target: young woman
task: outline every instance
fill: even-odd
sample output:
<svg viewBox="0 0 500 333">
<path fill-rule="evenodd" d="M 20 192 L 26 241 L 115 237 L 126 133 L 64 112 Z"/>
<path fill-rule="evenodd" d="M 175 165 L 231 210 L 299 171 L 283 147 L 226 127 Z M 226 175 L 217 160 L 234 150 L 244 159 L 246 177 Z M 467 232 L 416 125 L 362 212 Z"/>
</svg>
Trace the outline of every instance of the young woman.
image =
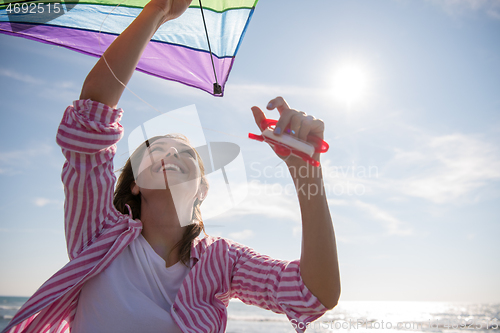
<svg viewBox="0 0 500 333">
<path fill-rule="evenodd" d="M 285 159 L 297 189 L 302 218 L 303 241 L 300 261 L 280 261 L 261 255 L 249 248 L 223 238 L 197 237 L 203 229 L 200 206 L 208 192 L 208 185 L 204 177 L 203 163 L 186 138 L 173 135 L 151 138 L 136 150 L 123 169 L 115 189 L 113 157 L 123 131 L 119 123 L 123 111 L 116 108 L 124 88 L 113 75 L 125 84 L 129 81 L 147 43 L 161 24 L 180 16 L 190 4 L 190 0 L 151 0 L 135 20 L 110 46 L 104 54 L 113 74 L 101 57 L 86 79 L 79 100 L 66 109 L 57 134 L 57 140 L 67 160 L 63 166 L 62 178 L 65 188 L 65 229 L 70 262 L 46 282 L 19 311 L 4 332 L 68 332 L 79 333 L 120 332 L 225 332 L 228 301 L 235 297 L 247 303 L 287 315 L 298 331 L 336 305 L 340 295 L 340 281 L 334 232 L 322 182 L 321 171 L 294 157 Z M 304 140 L 309 133 L 322 137 L 324 129 L 322 121 L 290 108 L 282 97 L 269 101 L 268 110 L 276 109 L 281 113 L 275 133 L 289 126 L 292 134 Z M 266 117 L 259 108 L 253 106 L 252 111 L 257 125 Z M 301 168 L 310 168 L 309 172 L 295 172 Z M 313 187 L 315 193 L 306 193 Z"/>
</svg>

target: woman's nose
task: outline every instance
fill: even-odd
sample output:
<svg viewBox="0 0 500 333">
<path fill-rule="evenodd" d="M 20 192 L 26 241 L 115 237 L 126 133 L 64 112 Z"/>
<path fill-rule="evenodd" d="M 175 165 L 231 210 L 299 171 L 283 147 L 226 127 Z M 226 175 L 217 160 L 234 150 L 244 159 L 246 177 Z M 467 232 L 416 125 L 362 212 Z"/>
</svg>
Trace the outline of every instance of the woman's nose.
<svg viewBox="0 0 500 333">
<path fill-rule="evenodd" d="M 167 153 L 166 157 L 167 155 L 167 157 L 171 155 L 178 156 L 178 150 L 174 147 L 169 147 L 171 148 L 168 148 Z"/>
</svg>

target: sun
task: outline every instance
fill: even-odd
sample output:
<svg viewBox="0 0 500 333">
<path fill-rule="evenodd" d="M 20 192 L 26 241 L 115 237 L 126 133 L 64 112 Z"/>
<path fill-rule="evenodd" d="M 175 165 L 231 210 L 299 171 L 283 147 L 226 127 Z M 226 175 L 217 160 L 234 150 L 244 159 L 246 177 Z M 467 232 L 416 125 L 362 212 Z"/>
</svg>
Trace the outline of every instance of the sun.
<svg viewBox="0 0 500 333">
<path fill-rule="evenodd" d="M 335 71 L 333 80 L 334 84 L 333 91 L 334 96 L 340 101 L 346 104 L 347 107 L 351 107 L 353 104 L 361 102 L 364 98 L 366 94 L 367 84 L 367 75 L 365 70 L 360 65 L 354 64 L 344 64 Z"/>
</svg>

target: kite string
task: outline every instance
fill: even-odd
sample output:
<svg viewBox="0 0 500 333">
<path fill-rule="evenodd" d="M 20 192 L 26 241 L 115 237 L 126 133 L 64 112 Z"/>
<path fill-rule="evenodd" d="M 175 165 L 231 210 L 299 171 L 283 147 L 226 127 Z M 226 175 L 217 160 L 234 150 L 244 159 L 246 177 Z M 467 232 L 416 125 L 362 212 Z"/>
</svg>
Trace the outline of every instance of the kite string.
<svg viewBox="0 0 500 333">
<path fill-rule="evenodd" d="M 221 86 L 218 83 L 216 71 L 214 63 L 213 56 L 209 39 L 208 31 L 206 25 L 203 8 L 201 0 L 199 0 L 201 14 L 202 16 L 207 42 L 210 54 L 211 61 L 215 79 L 214 88 L 214 94 L 222 94 Z"/>
<path fill-rule="evenodd" d="M 98 36 L 99 50 L 106 65 L 112 74 L 115 79 L 127 90 L 144 103 L 153 109 L 161 114 L 161 111 L 160 111 L 152 105 L 143 99 L 137 94 L 127 87 L 127 85 L 122 82 L 115 74 L 113 70 L 112 70 L 105 57 L 104 52 L 102 52 L 101 37 L 101 33 L 104 23 L 110 14 L 118 7 L 126 1 L 127 0 L 123 0 L 117 4 L 104 18 L 100 26 Z"/>
<path fill-rule="evenodd" d="M 161 114 L 164 114 L 152 105 L 143 99 L 137 94 L 130 89 L 116 76 L 114 72 L 111 68 L 106 59 L 101 47 L 101 41 L 100 37 L 103 25 L 108 16 L 119 6 L 127 0 L 123 0 L 115 6 L 104 18 L 99 29 L 98 39 L 99 45 L 99 51 L 102 52 L 102 58 L 115 79 L 126 89 L 140 100 L 150 107 L 154 110 Z M 213 129 L 202 126 L 198 126 L 181 119 L 172 116 L 167 113 L 166 115 L 171 118 L 185 123 L 189 125 L 221 134 L 238 138 L 248 139 L 248 137 L 244 137 L 242 136 Z M 275 168 L 279 165 L 284 162 L 288 159 L 290 155 L 280 161 L 275 167 Z M 215 66 L 214 68 L 214 72 L 216 80 L 217 80 L 215 72 Z M 208 33 L 207 35 L 207 42 L 208 40 Z M 146 139 L 147 145 L 149 143 Z M 212 65 L 213 63 L 213 57 L 212 59 Z M 200 1 L 200 7 L 201 5 L 201 0 Z M 205 30 L 206 32 L 206 25 Z M 203 9 L 202 12 L 203 15 Z"/>
<path fill-rule="evenodd" d="M 123 0 L 117 4 L 104 18 L 100 26 L 98 34 L 98 38 L 99 50 L 106 65 L 112 74 L 115 79 L 127 90 L 131 93 L 141 101 L 150 107 L 154 110 L 161 114 L 165 114 L 146 101 L 133 91 L 115 75 L 114 71 L 112 70 L 105 57 L 104 52 L 102 52 L 101 35 L 102 28 L 106 20 L 111 13 L 122 4 L 127 0 Z M 231 136 L 242 139 L 249 139 L 246 137 L 209 128 L 202 126 L 198 126 L 186 121 L 172 116 L 167 113 L 166 115 L 171 118 L 185 123 L 189 125 L 221 134 Z M 215 72 L 215 66 L 214 68 L 214 74 Z"/>
</svg>

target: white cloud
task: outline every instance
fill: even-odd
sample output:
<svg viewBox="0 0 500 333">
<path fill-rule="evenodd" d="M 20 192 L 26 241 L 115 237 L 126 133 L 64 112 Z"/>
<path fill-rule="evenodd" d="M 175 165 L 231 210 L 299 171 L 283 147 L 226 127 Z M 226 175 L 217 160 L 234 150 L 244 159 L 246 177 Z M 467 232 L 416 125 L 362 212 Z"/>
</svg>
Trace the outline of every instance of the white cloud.
<svg viewBox="0 0 500 333">
<path fill-rule="evenodd" d="M 336 165 L 329 159 L 325 159 L 322 163 L 322 172 L 325 184 L 325 190 L 328 198 L 349 198 L 360 197 L 373 193 L 373 187 L 377 187 L 380 182 L 379 177 L 379 168 L 375 165 L 358 165 L 354 164 L 348 165 Z"/>
<path fill-rule="evenodd" d="M 299 225 L 292 228 L 292 235 L 295 237 L 300 237 L 302 234 L 302 227 L 303 226 Z"/>
<path fill-rule="evenodd" d="M 79 98 L 81 87 L 81 85 L 75 82 L 71 81 L 61 81 L 59 82 L 54 82 L 50 84 L 44 86 L 40 88 L 39 96 L 51 100 L 63 102 L 64 104 L 71 103 L 71 101 L 76 100 Z"/>
<path fill-rule="evenodd" d="M 362 209 L 364 211 L 371 217 L 381 222 L 388 235 L 400 235 L 404 236 L 412 234 L 412 229 L 405 223 L 394 216 L 389 212 L 381 208 L 376 205 L 367 203 L 359 200 L 354 201 L 355 206 Z"/>
<path fill-rule="evenodd" d="M 398 235 L 403 236 L 412 234 L 412 228 L 405 222 L 400 220 L 390 212 L 378 206 L 361 200 L 362 196 L 371 192 L 372 183 L 377 182 L 377 179 L 368 179 L 368 169 L 363 170 L 358 166 L 353 174 L 349 166 L 340 166 L 334 167 L 331 162 L 326 161 L 323 166 L 324 171 L 327 197 L 329 206 L 343 206 L 363 212 L 367 219 L 378 221 L 383 231 L 378 236 L 386 236 Z M 290 221 L 293 226 L 293 236 L 301 236 L 301 216 L 295 188 L 292 182 L 277 182 L 272 179 L 267 179 L 263 181 L 254 180 L 249 182 L 247 199 L 218 218 L 233 220 L 238 217 L 246 217 L 250 215 L 257 215 L 272 219 L 280 219 Z M 378 170 L 373 170 L 372 178 L 378 177 Z M 359 195 L 353 193 L 360 188 L 363 194 Z M 212 209 L 208 206 L 202 208 L 202 211 Z M 272 175 L 278 178 L 279 172 L 274 170 L 278 173 Z M 358 178 L 362 173 L 366 178 Z"/>
<path fill-rule="evenodd" d="M 74 100 L 78 99 L 80 94 L 81 88 L 81 83 L 74 81 L 55 81 L 40 88 L 40 92 L 39 96 L 52 100 L 64 102 L 65 104 L 70 103 Z"/>
<path fill-rule="evenodd" d="M 40 144 L 34 145 L 26 149 L 22 149 L 4 152 L 0 152 L 0 166 L 1 174 L 12 175 L 21 173 L 25 170 L 30 168 L 34 165 L 39 164 L 39 159 L 47 160 L 47 156 L 49 156 L 54 150 L 52 146 L 47 144 Z"/>
<path fill-rule="evenodd" d="M 475 136 L 457 133 L 455 134 L 423 138 L 418 146 L 410 150 L 396 150 L 394 157 L 388 164 L 381 181 L 380 186 L 403 194 L 408 196 L 424 198 L 435 203 L 449 203 L 472 194 L 477 190 L 486 186 L 491 182 L 500 180 L 500 149 L 494 145 Z M 401 172 L 408 169 L 404 177 L 391 177 L 391 173 Z"/>
<path fill-rule="evenodd" d="M 402 236 L 412 235 L 413 231 L 410 225 L 394 216 L 393 214 L 388 211 L 383 209 L 377 205 L 368 203 L 359 199 L 349 200 L 329 199 L 328 202 L 330 206 L 339 206 L 352 207 L 359 211 L 364 212 L 367 218 L 376 220 L 380 222 L 380 224 L 384 230 L 383 236 L 391 236 L 395 235 Z M 345 242 L 349 242 L 349 236 L 342 239 Z"/>
<path fill-rule="evenodd" d="M 254 232 L 253 231 L 249 229 L 245 229 L 245 230 L 238 232 L 234 232 L 229 234 L 229 238 L 240 241 L 243 240 L 251 238 L 254 236 Z"/>
<path fill-rule="evenodd" d="M 466 233 L 466 237 L 468 240 L 472 240 L 476 239 L 477 235 L 476 233 L 468 233 L 467 235 Z"/>
<path fill-rule="evenodd" d="M 62 201 L 58 200 L 40 197 L 33 199 L 33 203 L 38 207 L 43 207 L 49 204 L 63 205 L 62 204 L 64 203 Z"/>
<path fill-rule="evenodd" d="M 21 229 L 15 228 L 0 228 L 0 233 L 36 233 L 38 234 L 43 233 L 47 233 L 60 235 L 64 233 L 62 229 L 57 229 L 37 228 L 19 228 Z"/>
<path fill-rule="evenodd" d="M 500 0 L 427 0 L 443 8 L 449 15 L 456 16 L 462 15 L 472 11 L 473 12 L 478 12 L 480 11 L 485 13 L 492 18 L 496 19 L 500 19 Z"/>
<path fill-rule="evenodd" d="M 36 85 L 40 87 L 37 94 L 39 97 L 58 101 L 62 101 L 66 103 L 73 100 L 78 99 L 81 86 L 75 82 L 71 81 L 50 82 L 34 77 L 30 75 L 17 72 L 10 69 L 0 68 L 0 75 L 23 83 Z"/>
<path fill-rule="evenodd" d="M 222 218 L 233 221 L 235 217 L 245 217 L 251 215 L 265 216 L 271 219 L 283 219 L 296 223 L 300 222 L 300 212 L 294 189 L 293 184 L 285 186 L 278 183 L 263 183 L 256 181 L 252 181 L 248 183 L 248 194 L 246 199 L 242 202 L 216 218 Z M 216 209 L 209 206 L 202 206 L 202 215 L 206 212 L 209 214 L 211 209 Z M 237 188 L 237 185 L 232 184 L 232 188 Z"/>
<path fill-rule="evenodd" d="M 34 200 L 34 204 L 39 207 L 42 207 L 50 203 L 51 201 L 50 199 L 44 198 L 35 198 Z"/>
<path fill-rule="evenodd" d="M 15 71 L 3 68 L 0 68 L 0 76 L 2 76 L 19 81 L 24 83 L 40 85 L 45 83 L 44 81 L 26 74 L 19 73 Z"/>
</svg>

